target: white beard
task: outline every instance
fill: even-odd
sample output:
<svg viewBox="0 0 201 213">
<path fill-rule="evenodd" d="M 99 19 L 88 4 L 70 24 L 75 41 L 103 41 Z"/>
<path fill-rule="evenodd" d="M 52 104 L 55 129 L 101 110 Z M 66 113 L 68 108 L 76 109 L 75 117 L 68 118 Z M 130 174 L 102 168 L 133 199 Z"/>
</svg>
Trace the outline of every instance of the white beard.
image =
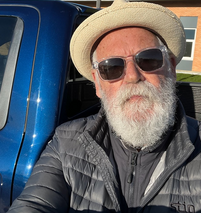
<svg viewBox="0 0 201 213">
<path fill-rule="evenodd" d="M 108 98 L 104 91 L 100 87 L 102 98 L 101 100 L 109 123 L 116 135 L 121 138 L 124 144 L 133 147 L 139 148 L 151 146 L 156 143 L 160 139 L 162 135 L 170 126 L 174 124 L 174 120 L 176 104 L 175 85 L 172 77 L 167 77 L 165 80 L 161 81 L 160 86 L 156 88 L 156 87 L 146 81 L 135 84 L 131 84 L 131 83 L 121 87 L 117 93 L 116 97 Z M 138 95 L 144 97 L 140 99 L 129 103 L 129 98 L 134 95 Z"/>
</svg>

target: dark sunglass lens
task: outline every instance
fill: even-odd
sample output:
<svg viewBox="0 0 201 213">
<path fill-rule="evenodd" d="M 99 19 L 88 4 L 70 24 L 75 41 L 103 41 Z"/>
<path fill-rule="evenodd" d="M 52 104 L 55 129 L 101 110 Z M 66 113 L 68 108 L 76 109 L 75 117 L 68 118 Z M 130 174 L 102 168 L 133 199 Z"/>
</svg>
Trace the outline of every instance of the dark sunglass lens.
<svg viewBox="0 0 201 213">
<path fill-rule="evenodd" d="M 135 59 L 137 64 L 143 71 L 147 71 L 147 72 L 156 70 L 162 67 L 163 63 L 163 55 L 160 49 L 151 49 L 143 51 L 136 55 Z"/>
<path fill-rule="evenodd" d="M 99 63 L 98 68 L 99 71 L 101 76 L 104 80 L 114 80 L 120 78 L 124 71 L 124 60 L 120 58 L 111 58 L 106 60 L 105 60 Z"/>
</svg>

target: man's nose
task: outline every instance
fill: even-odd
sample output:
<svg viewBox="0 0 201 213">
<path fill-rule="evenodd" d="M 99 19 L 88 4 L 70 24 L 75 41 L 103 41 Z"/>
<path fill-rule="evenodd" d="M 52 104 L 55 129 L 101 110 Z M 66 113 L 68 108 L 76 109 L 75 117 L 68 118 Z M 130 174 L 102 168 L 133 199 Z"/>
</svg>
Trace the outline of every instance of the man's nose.
<svg viewBox="0 0 201 213">
<path fill-rule="evenodd" d="M 135 64 L 134 60 L 132 59 L 128 59 L 126 62 L 126 69 L 125 73 L 124 80 L 126 83 L 138 83 L 140 81 L 144 81 L 145 79 L 145 78 L 141 72 L 137 67 Z"/>
</svg>

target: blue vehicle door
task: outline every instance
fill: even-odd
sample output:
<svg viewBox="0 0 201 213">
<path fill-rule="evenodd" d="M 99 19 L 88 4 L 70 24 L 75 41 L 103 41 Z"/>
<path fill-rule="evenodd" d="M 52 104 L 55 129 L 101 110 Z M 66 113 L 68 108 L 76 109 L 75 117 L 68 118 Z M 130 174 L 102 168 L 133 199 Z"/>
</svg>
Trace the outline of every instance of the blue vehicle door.
<svg viewBox="0 0 201 213">
<path fill-rule="evenodd" d="M 32 76 L 32 71 L 34 63 L 34 58 L 40 22 L 40 17 L 38 12 L 34 7 L 30 7 L 26 5 L 19 5 L 11 4 L 7 5 L 1 4 L 0 7 L 0 212 L 6 212 L 10 204 L 12 195 L 12 182 L 16 164 L 23 139 L 26 125 L 26 115 L 29 101 L 28 99 Z"/>
</svg>

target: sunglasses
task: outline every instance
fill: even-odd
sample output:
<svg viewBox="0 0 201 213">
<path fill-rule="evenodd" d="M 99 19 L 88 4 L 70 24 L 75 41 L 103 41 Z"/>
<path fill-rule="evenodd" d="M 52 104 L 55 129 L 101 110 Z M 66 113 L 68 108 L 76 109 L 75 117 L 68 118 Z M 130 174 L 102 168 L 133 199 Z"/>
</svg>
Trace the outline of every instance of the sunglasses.
<svg viewBox="0 0 201 213">
<path fill-rule="evenodd" d="M 165 54 L 167 54 L 167 49 L 164 45 L 160 47 L 156 48 L 148 48 L 141 50 L 134 55 L 128 56 L 129 57 L 133 56 L 132 57 L 135 64 L 140 71 L 148 73 L 155 72 L 159 70 L 164 67 L 164 62 Z M 102 79 L 103 80 L 108 81 L 112 81 L 121 79 L 124 75 L 126 68 L 126 58 L 128 57 L 110 57 L 112 58 L 105 59 L 100 62 L 94 62 L 93 64 L 93 68 L 99 71 L 99 75 Z"/>
</svg>

